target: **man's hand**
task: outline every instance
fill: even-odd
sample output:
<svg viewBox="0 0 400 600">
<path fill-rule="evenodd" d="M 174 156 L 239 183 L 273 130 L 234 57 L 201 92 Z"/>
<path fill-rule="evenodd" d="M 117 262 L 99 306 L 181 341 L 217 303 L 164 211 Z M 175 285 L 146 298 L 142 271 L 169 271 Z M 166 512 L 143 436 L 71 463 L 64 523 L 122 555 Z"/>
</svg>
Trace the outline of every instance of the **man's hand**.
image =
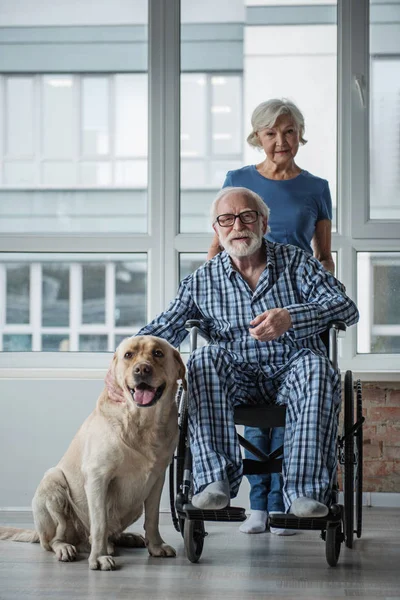
<svg viewBox="0 0 400 600">
<path fill-rule="evenodd" d="M 107 390 L 109 398 L 113 401 L 119 403 L 125 403 L 126 401 L 123 390 L 117 383 L 114 376 L 112 369 L 110 368 L 107 373 L 105 379 L 105 383 Z"/>
<path fill-rule="evenodd" d="M 292 325 L 290 314 L 288 310 L 284 308 L 273 308 L 275 309 L 268 310 L 254 318 L 250 323 L 251 326 L 249 330 L 252 337 L 260 341 L 271 341 L 279 337 L 289 330 Z"/>
</svg>

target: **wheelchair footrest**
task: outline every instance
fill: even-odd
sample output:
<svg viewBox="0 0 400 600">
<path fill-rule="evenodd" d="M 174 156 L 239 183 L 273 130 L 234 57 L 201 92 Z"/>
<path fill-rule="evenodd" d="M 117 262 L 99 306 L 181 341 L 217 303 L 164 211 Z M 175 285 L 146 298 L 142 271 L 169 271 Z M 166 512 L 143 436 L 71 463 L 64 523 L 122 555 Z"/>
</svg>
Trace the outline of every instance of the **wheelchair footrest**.
<svg viewBox="0 0 400 600">
<path fill-rule="evenodd" d="M 290 529 L 317 530 L 324 530 L 334 523 L 339 523 L 341 520 L 341 516 L 340 511 L 330 511 L 326 517 L 312 518 L 314 517 L 298 517 L 292 514 L 281 513 L 270 515 L 268 523 L 271 527 Z"/>
<path fill-rule="evenodd" d="M 225 509 L 215 510 L 203 510 L 196 508 L 191 504 L 183 504 L 183 512 L 187 520 L 210 521 L 240 522 L 246 519 L 245 509 L 240 507 L 226 507 Z"/>
</svg>

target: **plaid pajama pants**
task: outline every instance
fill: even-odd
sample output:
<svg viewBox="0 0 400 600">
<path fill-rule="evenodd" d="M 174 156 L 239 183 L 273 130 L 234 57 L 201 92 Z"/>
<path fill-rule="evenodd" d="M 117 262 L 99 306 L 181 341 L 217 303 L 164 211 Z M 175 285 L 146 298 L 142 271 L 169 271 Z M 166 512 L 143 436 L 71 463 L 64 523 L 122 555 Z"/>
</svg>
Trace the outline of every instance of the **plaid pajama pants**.
<svg viewBox="0 0 400 600">
<path fill-rule="evenodd" d="M 295 359 L 271 378 L 259 369 L 243 363 L 238 363 L 235 356 L 221 347 L 210 345 L 198 349 L 193 352 L 188 363 L 189 399 L 189 432 L 193 461 L 194 494 L 199 492 L 211 482 L 223 479 L 227 473 L 230 484 L 232 498 L 236 496 L 242 477 L 242 459 L 233 418 L 233 408 L 238 404 L 274 403 L 287 406 L 284 445 L 283 476 L 283 493 L 285 506 L 288 511 L 294 499 L 300 496 L 306 496 L 327 504 L 331 496 L 332 485 L 337 466 L 337 418 L 340 408 L 340 376 L 332 367 L 327 358 L 308 352 Z"/>
</svg>

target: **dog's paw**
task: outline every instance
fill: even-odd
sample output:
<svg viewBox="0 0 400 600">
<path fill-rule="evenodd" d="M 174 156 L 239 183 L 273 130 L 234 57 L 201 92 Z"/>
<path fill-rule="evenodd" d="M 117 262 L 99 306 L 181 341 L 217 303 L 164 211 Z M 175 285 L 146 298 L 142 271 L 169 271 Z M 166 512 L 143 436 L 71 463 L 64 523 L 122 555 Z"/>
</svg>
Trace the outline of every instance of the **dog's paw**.
<svg viewBox="0 0 400 600">
<path fill-rule="evenodd" d="M 115 570 L 116 566 L 115 562 L 112 556 L 104 555 L 105 556 L 93 557 L 94 558 L 89 557 L 89 568 L 92 570 L 97 570 L 106 571 Z"/>
<path fill-rule="evenodd" d="M 153 557 L 174 557 L 176 556 L 176 552 L 174 548 L 164 543 L 160 545 L 154 545 L 148 544 L 148 548 L 149 554 Z"/>
<path fill-rule="evenodd" d="M 76 560 L 77 551 L 75 546 L 65 543 L 61 543 L 54 549 L 55 553 L 58 560 L 64 562 L 70 562 Z"/>
</svg>

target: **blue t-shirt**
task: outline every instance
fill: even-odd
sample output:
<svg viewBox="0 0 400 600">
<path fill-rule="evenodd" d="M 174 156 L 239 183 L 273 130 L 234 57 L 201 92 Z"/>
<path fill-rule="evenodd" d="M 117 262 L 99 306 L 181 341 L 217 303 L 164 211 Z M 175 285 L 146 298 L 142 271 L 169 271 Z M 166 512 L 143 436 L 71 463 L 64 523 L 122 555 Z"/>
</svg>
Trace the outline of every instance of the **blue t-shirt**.
<svg viewBox="0 0 400 600">
<path fill-rule="evenodd" d="M 324 219 L 332 220 L 332 204 L 328 181 L 317 177 L 304 170 L 294 178 L 286 180 L 274 180 L 266 178 L 258 172 L 255 165 L 251 165 L 228 172 L 223 187 L 245 187 L 259 194 L 270 209 L 269 225 L 271 230 L 266 236 L 270 241 L 297 246 L 312 255 L 311 242 L 317 222 Z"/>
</svg>

